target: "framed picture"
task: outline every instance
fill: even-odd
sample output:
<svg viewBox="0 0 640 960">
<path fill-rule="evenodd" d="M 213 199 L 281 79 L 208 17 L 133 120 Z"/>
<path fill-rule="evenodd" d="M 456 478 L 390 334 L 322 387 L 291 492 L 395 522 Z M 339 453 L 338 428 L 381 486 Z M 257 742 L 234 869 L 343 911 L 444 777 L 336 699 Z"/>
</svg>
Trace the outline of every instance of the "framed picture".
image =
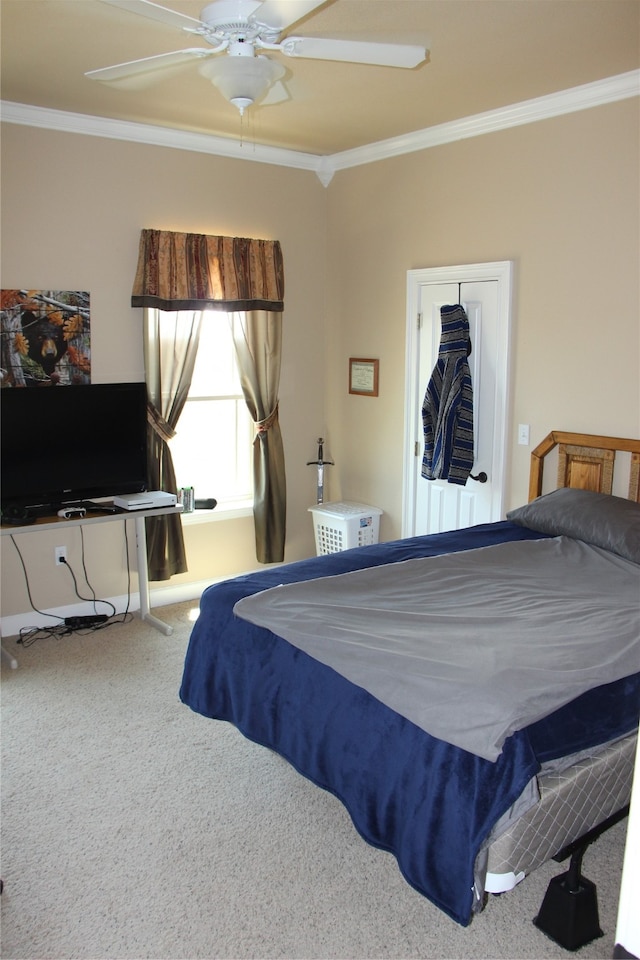
<svg viewBox="0 0 640 960">
<path fill-rule="evenodd" d="M 85 291 L 45 290 L 21 290 L 1 289 L 0 294 L 0 374 L 1 386 L 35 387 L 91 383 L 91 352 L 90 293 Z"/>
<path fill-rule="evenodd" d="M 378 397 L 379 365 L 379 359 L 374 359 L 349 358 L 349 394 Z"/>
</svg>

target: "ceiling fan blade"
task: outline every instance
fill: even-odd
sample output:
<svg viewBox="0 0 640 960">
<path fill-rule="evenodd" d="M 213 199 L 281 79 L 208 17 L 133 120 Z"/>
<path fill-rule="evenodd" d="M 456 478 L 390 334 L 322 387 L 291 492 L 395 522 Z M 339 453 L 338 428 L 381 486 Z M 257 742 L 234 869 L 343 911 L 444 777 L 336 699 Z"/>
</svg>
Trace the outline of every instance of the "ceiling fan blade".
<svg viewBox="0 0 640 960">
<path fill-rule="evenodd" d="M 169 67 L 174 67 L 192 60 L 196 57 L 208 57 L 214 52 L 203 48 L 192 48 L 153 56 L 86 72 L 85 76 L 91 79 L 105 82 L 121 80 L 135 75 L 154 72 Z"/>
<path fill-rule="evenodd" d="M 165 24 L 190 32 L 195 32 L 204 25 L 200 20 L 164 7 L 149 0 L 101 0 L 105 3 Z"/>
<path fill-rule="evenodd" d="M 405 68 L 412 68 L 425 61 L 427 56 L 427 50 L 421 46 L 345 40 L 324 39 L 318 38 L 287 37 L 280 45 L 281 50 L 286 56 L 339 61 Z"/>
<path fill-rule="evenodd" d="M 265 0 L 250 18 L 271 28 L 280 32 L 326 2 L 326 0 Z"/>
</svg>

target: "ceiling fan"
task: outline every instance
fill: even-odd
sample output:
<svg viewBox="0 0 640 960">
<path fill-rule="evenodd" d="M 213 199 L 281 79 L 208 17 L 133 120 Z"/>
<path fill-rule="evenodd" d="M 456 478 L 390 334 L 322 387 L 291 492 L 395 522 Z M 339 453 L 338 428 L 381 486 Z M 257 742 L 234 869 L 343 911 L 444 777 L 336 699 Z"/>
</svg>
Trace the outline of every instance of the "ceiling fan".
<svg viewBox="0 0 640 960">
<path fill-rule="evenodd" d="M 240 113 L 257 101 L 265 102 L 265 96 L 286 72 L 283 65 L 259 52 L 266 51 L 297 57 L 407 68 L 412 68 L 426 60 L 427 52 L 424 46 L 292 36 L 280 36 L 288 28 L 327 0 L 214 0 L 202 10 L 200 20 L 147 0 L 101 0 L 106 3 L 163 23 L 205 40 L 211 47 L 193 47 L 89 71 L 84 75 L 91 79 L 110 82 L 136 77 L 155 80 L 163 70 L 190 62 L 199 61 L 198 71 L 213 83 L 228 101 L 236 106 Z M 277 101 L 271 94 L 271 103 Z"/>
</svg>

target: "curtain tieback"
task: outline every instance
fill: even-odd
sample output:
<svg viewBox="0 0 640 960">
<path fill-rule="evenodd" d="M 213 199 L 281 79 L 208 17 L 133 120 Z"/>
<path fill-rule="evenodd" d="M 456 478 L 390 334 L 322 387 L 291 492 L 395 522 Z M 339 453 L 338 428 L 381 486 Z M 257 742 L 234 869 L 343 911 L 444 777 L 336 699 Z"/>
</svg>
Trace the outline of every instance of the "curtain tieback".
<svg viewBox="0 0 640 960">
<path fill-rule="evenodd" d="M 257 437 L 267 433 L 267 431 L 271 428 L 278 418 L 278 410 L 279 404 L 276 404 L 274 410 L 264 419 L 258 421 L 254 421 L 255 432 Z"/>
<path fill-rule="evenodd" d="M 171 440 L 177 433 L 162 416 L 159 412 L 156 407 L 149 403 L 147 406 L 147 420 L 157 435 L 165 442 Z"/>
</svg>

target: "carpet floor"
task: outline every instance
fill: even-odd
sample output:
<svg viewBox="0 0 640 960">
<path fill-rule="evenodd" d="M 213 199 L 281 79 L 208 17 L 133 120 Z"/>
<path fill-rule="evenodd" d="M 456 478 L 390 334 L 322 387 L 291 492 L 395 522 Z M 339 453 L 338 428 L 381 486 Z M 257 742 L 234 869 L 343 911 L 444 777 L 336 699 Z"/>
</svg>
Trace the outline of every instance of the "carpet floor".
<svg viewBox="0 0 640 960">
<path fill-rule="evenodd" d="M 16 671 L 3 666 L 2 689 L 2 957 L 6 960 L 181 958 L 459 958 L 559 958 L 571 956 L 532 925 L 550 878 L 566 868 L 551 861 L 508 894 L 493 898 L 467 929 L 459 927 L 405 883 L 392 856 L 368 846 L 356 832 L 341 803 L 303 778 L 277 755 L 244 739 L 233 727 L 195 715 L 178 701 L 178 693 L 193 604 L 181 603 L 157 611 L 175 630 L 168 638 L 140 620 L 91 633 L 43 639 L 24 649 L 11 640 L 3 641 L 20 662 Z M 627 822 L 620 823 L 588 849 L 583 872 L 597 884 L 601 925 L 606 935 L 577 951 L 579 958 L 611 958 Z"/>
</svg>

